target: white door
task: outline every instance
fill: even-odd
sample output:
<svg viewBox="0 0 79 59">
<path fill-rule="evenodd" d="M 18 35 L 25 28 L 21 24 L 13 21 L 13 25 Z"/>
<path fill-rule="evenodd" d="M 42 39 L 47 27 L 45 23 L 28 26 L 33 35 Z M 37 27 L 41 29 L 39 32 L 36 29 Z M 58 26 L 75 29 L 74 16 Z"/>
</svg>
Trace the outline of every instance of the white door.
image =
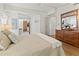
<svg viewBox="0 0 79 59">
<path fill-rule="evenodd" d="M 53 17 L 49 19 L 49 34 L 47 35 L 55 35 L 56 25 L 56 19 L 57 18 Z"/>
<path fill-rule="evenodd" d="M 38 15 L 36 15 L 32 17 L 30 21 L 30 33 L 39 33 L 40 31 L 40 16 Z"/>
</svg>

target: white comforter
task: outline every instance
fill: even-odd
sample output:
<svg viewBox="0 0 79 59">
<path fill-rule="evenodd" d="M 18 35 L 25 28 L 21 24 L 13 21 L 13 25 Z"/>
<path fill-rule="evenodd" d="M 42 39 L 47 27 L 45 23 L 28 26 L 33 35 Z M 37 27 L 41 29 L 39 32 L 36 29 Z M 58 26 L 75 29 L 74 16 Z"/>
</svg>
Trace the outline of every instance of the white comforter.
<svg viewBox="0 0 79 59">
<path fill-rule="evenodd" d="M 63 52 L 62 46 L 59 41 L 56 41 L 55 45 L 54 47 L 54 43 L 50 43 L 48 40 L 47 42 L 47 37 L 45 41 L 44 37 L 46 36 L 42 37 L 40 37 L 44 35 L 39 34 L 41 35 L 35 34 L 31 34 L 33 35 L 25 36 L 27 35 L 22 35 L 17 38 L 19 39 L 17 43 L 15 44 L 10 45 L 8 49 L 4 51 L 0 51 L 0 55 L 3 56 L 63 56 L 64 54 L 64 50 Z M 56 40 L 55 39 L 51 41 L 52 42 Z M 49 36 L 49 41 L 51 39 Z M 59 42 L 59 46 L 58 43 L 56 42 Z M 52 37 L 52 39 L 53 39 L 53 38 Z M 56 44 L 57 43 L 57 46 Z M 56 47 L 55 48 L 55 46 L 56 46 Z"/>
</svg>

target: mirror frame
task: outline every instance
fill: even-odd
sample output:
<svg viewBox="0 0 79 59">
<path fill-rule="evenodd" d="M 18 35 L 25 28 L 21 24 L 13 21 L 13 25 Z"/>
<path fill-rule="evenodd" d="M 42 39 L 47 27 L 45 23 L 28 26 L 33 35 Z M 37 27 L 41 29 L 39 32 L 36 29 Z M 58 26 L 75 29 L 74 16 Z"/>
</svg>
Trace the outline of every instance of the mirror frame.
<svg viewBox="0 0 79 59">
<path fill-rule="evenodd" d="M 61 14 L 61 30 L 63 30 L 62 25 L 62 18 L 73 16 L 76 16 L 76 23 L 77 23 L 76 27 L 78 31 L 78 9 L 77 9 L 75 10 L 74 10 Z"/>
</svg>

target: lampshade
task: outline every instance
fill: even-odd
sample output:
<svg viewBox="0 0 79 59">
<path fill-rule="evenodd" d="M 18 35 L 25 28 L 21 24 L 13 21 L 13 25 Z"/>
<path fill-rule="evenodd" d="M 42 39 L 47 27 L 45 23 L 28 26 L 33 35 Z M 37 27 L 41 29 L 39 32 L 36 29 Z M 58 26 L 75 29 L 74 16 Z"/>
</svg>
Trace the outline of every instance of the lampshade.
<svg viewBox="0 0 79 59">
<path fill-rule="evenodd" d="M 3 13 L 1 18 L 2 20 L 2 24 L 7 24 L 8 20 L 8 15 L 5 13 Z"/>
<path fill-rule="evenodd" d="M 4 24 L 4 30 L 10 30 L 11 28 L 12 27 L 8 24 Z"/>
<path fill-rule="evenodd" d="M 8 30 L 8 32 L 11 28 L 11 25 L 7 24 L 3 24 L 0 26 L 0 30 Z"/>
</svg>

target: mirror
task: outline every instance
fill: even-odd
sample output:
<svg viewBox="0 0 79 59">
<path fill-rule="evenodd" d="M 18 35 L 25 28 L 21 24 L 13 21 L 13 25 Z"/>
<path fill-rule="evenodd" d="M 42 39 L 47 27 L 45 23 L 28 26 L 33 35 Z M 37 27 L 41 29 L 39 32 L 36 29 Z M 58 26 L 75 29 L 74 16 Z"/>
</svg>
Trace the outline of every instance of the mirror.
<svg viewBox="0 0 79 59">
<path fill-rule="evenodd" d="M 77 30 L 77 10 L 73 10 L 75 11 L 66 12 L 68 13 L 61 14 L 61 29 L 70 30 Z"/>
</svg>

